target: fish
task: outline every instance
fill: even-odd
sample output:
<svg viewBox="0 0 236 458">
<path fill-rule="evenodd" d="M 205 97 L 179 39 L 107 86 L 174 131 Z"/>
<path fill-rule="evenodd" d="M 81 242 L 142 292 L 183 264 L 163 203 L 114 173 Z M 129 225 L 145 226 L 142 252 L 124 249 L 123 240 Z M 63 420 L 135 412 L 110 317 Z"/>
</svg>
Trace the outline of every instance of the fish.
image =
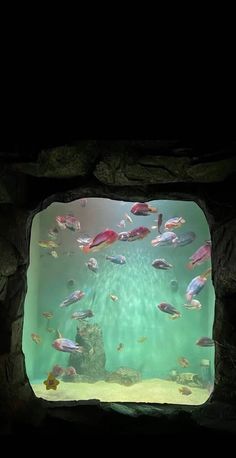
<svg viewBox="0 0 236 458">
<path fill-rule="evenodd" d="M 73 376 L 77 375 L 76 369 L 72 366 L 68 366 L 70 367 L 65 368 L 65 375 L 69 376 Z"/>
<path fill-rule="evenodd" d="M 74 312 L 71 317 L 73 319 L 79 320 L 83 320 L 90 317 L 93 317 L 94 315 L 92 311 L 93 310 L 88 309 L 87 310 L 79 311 Z"/>
<path fill-rule="evenodd" d="M 57 331 L 53 328 L 48 327 L 47 326 L 46 331 L 50 333 L 54 333 Z"/>
<path fill-rule="evenodd" d="M 56 248 L 60 246 L 54 241 L 52 240 L 42 240 L 38 242 L 38 244 L 40 247 L 47 248 Z"/>
<path fill-rule="evenodd" d="M 117 346 L 116 350 L 119 351 L 123 350 L 124 346 L 124 345 L 125 344 L 121 343 Z"/>
<path fill-rule="evenodd" d="M 170 314 L 172 317 L 172 319 L 175 319 L 181 317 L 181 315 L 179 311 L 174 308 L 171 304 L 167 303 L 161 303 L 156 307 L 158 308 L 163 312 Z"/>
<path fill-rule="evenodd" d="M 179 357 L 181 358 L 178 358 L 178 363 L 181 367 L 185 367 L 184 368 L 189 366 L 189 362 L 187 358 L 183 357 Z"/>
<path fill-rule="evenodd" d="M 131 217 L 130 217 L 128 213 L 125 213 L 124 217 L 125 221 L 129 222 L 127 223 L 132 223 L 133 221 Z"/>
<path fill-rule="evenodd" d="M 149 206 L 147 203 L 135 203 L 131 208 L 130 212 L 137 216 L 146 216 L 150 214 L 151 213 L 155 213 L 157 212 L 157 208 Z"/>
<path fill-rule="evenodd" d="M 64 368 L 62 366 L 58 365 L 54 365 L 51 372 L 54 377 L 62 376 L 64 373 Z"/>
<path fill-rule="evenodd" d="M 53 312 L 49 311 L 50 312 L 42 312 L 42 314 L 45 318 L 49 319 L 53 318 L 54 315 Z"/>
<path fill-rule="evenodd" d="M 144 343 L 147 339 L 149 337 L 145 336 L 140 336 L 142 337 L 138 338 L 137 342 L 140 343 Z"/>
<path fill-rule="evenodd" d="M 35 333 L 31 333 L 31 337 L 33 341 L 37 344 L 40 344 L 41 343 L 41 339 L 40 335 L 39 335 Z"/>
<path fill-rule="evenodd" d="M 98 271 L 98 263 L 96 259 L 94 258 L 90 258 L 88 262 L 84 264 L 88 267 L 88 269 L 95 273 L 99 272 Z"/>
<path fill-rule="evenodd" d="M 192 279 L 187 288 L 186 293 L 186 298 L 188 302 L 191 302 L 193 297 L 197 295 L 203 288 L 204 287 L 207 280 L 207 275 L 208 277 L 210 270 L 211 272 L 211 268 L 207 270 L 207 271 L 200 275 Z"/>
<path fill-rule="evenodd" d="M 72 231 L 80 230 L 80 223 L 77 217 L 76 217 L 72 215 L 59 216 L 56 216 L 56 221 L 61 229 L 66 229 L 66 228 Z"/>
<path fill-rule="evenodd" d="M 125 221 L 123 218 L 117 225 L 117 227 L 124 228 L 126 225 Z"/>
<path fill-rule="evenodd" d="M 93 252 L 98 251 L 103 248 L 105 248 L 109 246 L 118 240 L 118 233 L 110 229 L 106 229 L 106 230 L 98 234 L 94 237 L 90 243 L 82 247 L 82 251 L 85 253 Z"/>
<path fill-rule="evenodd" d="M 214 340 L 208 337 L 203 337 L 199 338 L 196 342 L 196 345 L 203 347 L 210 347 L 215 345 L 215 344 Z"/>
<path fill-rule="evenodd" d="M 122 265 L 126 263 L 126 259 L 125 256 L 121 255 L 117 255 L 115 256 L 105 256 L 107 257 L 105 258 L 113 263 L 117 264 Z"/>
<path fill-rule="evenodd" d="M 152 262 L 152 266 L 157 269 L 168 270 L 168 269 L 173 267 L 173 265 L 169 264 L 166 260 L 162 258 L 163 259 L 156 259 Z"/>
<path fill-rule="evenodd" d="M 211 241 L 206 241 L 204 245 L 202 245 L 190 258 L 189 257 L 190 261 L 187 266 L 190 269 L 194 268 L 196 266 L 201 264 L 205 261 L 209 259 L 211 255 Z"/>
<path fill-rule="evenodd" d="M 176 217 L 178 216 L 170 218 L 168 221 L 167 220 L 164 226 L 165 228 L 165 230 L 170 230 L 181 227 L 186 221 L 181 217 Z"/>
<path fill-rule="evenodd" d="M 119 298 L 115 295 L 111 294 L 109 296 L 112 300 L 113 301 L 117 301 L 118 299 Z"/>
<path fill-rule="evenodd" d="M 92 240 L 92 237 L 88 236 L 82 236 L 77 239 L 76 240 L 80 245 L 85 246 L 89 244 Z"/>
<path fill-rule="evenodd" d="M 179 387 L 179 392 L 183 394 L 181 395 L 187 395 L 187 396 L 192 394 L 192 391 L 190 390 L 191 389 L 185 386 L 184 386 L 180 388 Z"/>
<path fill-rule="evenodd" d="M 152 246 L 174 246 L 174 244 L 177 240 L 178 239 L 177 235 L 173 232 L 169 231 L 171 232 L 165 232 L 158 236 L 154 239 L 151 242 Z"/>
<path fill-rule="evenodd" d="M 145 238 L 150 232 L 150 231 L 147 227 L 141 226 L 139 227 L 134 229 L 130 231 L 128 231 L 128 242 L 131 242 L 136 240 Z"/>
<path fill-rule="evenodd" d="M 48 378 L 43 382 L 46 386 L 46 390 L 47 390 L 51 389 L 56 390 L 58 385 L 60 382 L 60 381 L 56 379 L 52 373 L 49 373 Z"/>
<path fill-rule="evenodd" d="M 75 291 L 71 294 L 60 304 L 59 303 L 59 307 L 66 307 L 80 300 L 84 297 L 85 293 L 79 290 L 78 290 L 76 291 Z"/>
<path fill-rule="evenodd" d="M 174 247 L 180 247 L 185 246 L 191 243 L 195 240 L 196 236 L 196 235 L 193 231 L 189 231 L 187 232 L 182 234 L 178 234 L 177 240 L 174 243 Z"/>
<path fill-rule="evenodd" d="M 58 253 L 54 250 L 53 249 L 50 253 L 51 256 L 55 258 L 58 258 Z"/>
<path fill-rule="evenodd" d="M 48 230 L 48 234 L 49 238 L 54 239 L 52 240 L 56 240 L 58 236 L 58 230 L 55 226 L 55 228 L 51 228 Z"/>
<path fill-rule="evenodd" d="M 184 307 L 189 310 L 200 310 L 202 308 L 202 304 L 197 300 L 196 299 L 192 299 L 190 303 L 184 304 Z"/>
<path fill-rule="evenodd" d="M 118 240 L 121 241 L 128 241 L 129 237 L 129 232 L 127 231 L 123 231 L 125 232 L 120 232 L 118 235 Z"/>
<path fill-rule="evenodd" d="M 84 350 L 82 346 L 79 346 L 79 344 L 69 339 L 65 338 L 56 338 L 52 344 L 52 347 L 59 351 L 71 353 L 75 353 L 77 352 L 82 353 Z"/>
</svg>

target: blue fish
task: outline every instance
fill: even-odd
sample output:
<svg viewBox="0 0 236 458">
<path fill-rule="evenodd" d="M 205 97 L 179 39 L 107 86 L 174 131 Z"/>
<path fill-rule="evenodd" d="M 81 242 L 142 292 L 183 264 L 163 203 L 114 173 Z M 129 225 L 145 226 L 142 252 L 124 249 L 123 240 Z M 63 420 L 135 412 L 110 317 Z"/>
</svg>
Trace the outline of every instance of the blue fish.
<svg viewBox="0 0 236 458">
<path fill-rule="evenodd" d="M 196 236 L 196 234 L 194 232 L 190 231 L 179 235 L 178 233 L 178 239 L 174 242 L 174 246 L 177 247 L 181 246 L 185 246 L 191 243 L 195 240 Z"/>
<path fill-rule="evenodd" d="M 116 264 L 120 264 L 121 265 L 126 263 L 126 259 L 125 256 L 121 255 L 118 255 L 114 256 L 106 256 L 106 259 L 111 261 L 112 262 Z"/>
<path fill-rule="evenodd" d="M 62 337 L 57 339 L 52 343 L 52 345 L 56 350 L 64 352 L 73 353 L 78 352 L 82 353 L 83 351 L 83 347 L 79 346 L 79 344 L 69 339 L 63 338 Z"/>
<path fill-rule="evenodd" d="M 89 317 L 93 317 L 94 315 L 92 311 L 92 310 L 89 309 L 87 310 L 74 312 L 71 317 L 73 319 L 78 319 L 82 320 L 87 318 Z"/>
<path fill-rule="evenodd" d="M 59 303 L 59 307 L 66 307 L 80 300 L 84 297 L 85 293 L 81 291 L 77 290 L 79 291 L 75 291 L 71 294 L 60 304 Z"/>
</svg>

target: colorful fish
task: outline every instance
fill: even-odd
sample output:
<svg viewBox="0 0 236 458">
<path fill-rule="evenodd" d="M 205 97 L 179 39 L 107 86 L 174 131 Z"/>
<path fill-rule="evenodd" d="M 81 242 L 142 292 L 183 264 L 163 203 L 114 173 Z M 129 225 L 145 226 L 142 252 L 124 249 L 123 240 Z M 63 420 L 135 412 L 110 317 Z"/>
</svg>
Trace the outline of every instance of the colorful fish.
<svg viewBox="0 0 236 458">
<path fill-rule="evenodd" d="M 211 269 L 208 269 L 207 271 L 191 280 L 191 281 L 188 286 L 186 292 L 186 298 L 188 302 L 191 302 L 193 297 L 197 295 L 203 288 L 204 287 L 207 280 L 207 276 L 208 276 Z"/>
<path fill-rule="evenodd" d="M 200 310 L 202 308 L 202 304 L 197 300 L 196 299 L 192 299 L 190 303 L 184 304 L 184 307 L 189 310 Z"/>
<path fill-rule="evenodd" d="M 161 303 L 156 307 L 158 308 L 163 312 L 170 314 L 172 316 L 171 319 L 175 319 L 181 317 L 181 315 L 179 311 L 174 308 L 171 304 L 167 303 Z"/>
<path fill-rule="evenodd" d="M 133 222 L 132 218 L 127 214 L 129 213 L 125 213 L 124 218 L 128 223 L 132 223 Z"/>
<path fill-rule="evenodd" d="M 59 351 L 71 353 L 75 353 L 77 352 L 82 353 L 83 351 L 83 347 L 81 346 L 79 346 L 79 344 L 69 339 L 65 338 L 56 338 L 52 344 L 52 345 L 55 349 Z"/>
<path fill-rule="evenodd" d="M 203 347 L 211 347 L 215 345 L 214 340 L 208 337 L 203 337 L 199 338 L 196 342 L 196 345 Z"/>
<path fill-rule="evenodd" d="M 123 218 L 117 225 L 117 227 L 124 228 L 126 225 L 125 221 Z"/>
<path fill-rule="evenodd" d="M 54 365 L 51 372 L 54 377 L 62 376 L 64 373 L 64 368 L 62 366 L 58 365 Z"/>
<path fill-rule="evenodd" d="M 169 264 L 166 260 L 162 258 L 163 259 L 156 259 L 152 262 L 152 266 L 157 269 L 168 270 L 168 269 L 173 267 L 173 265 Z"/>
<path fill-rule="evenodd" d="M 88 309 L 87 310 L 79 311 L 74 312 L 71 317 L 73 319 L 79 320 L 83 320 L 90 317 L 93 317 L 94 315 L 92 311 L 93 310 Z"/>
<path fill-rule="evenodd" d="M 80 223 L 78 219 L 72 215 L 69 215 L 61 216 L 60 215 L 56 217 L 56 221 L 61 229 L 66 229 L 66 228 L 72 231 L 80 230 Z"/>
<path fill-rule="evenodd" d="M 139 227 L 134 229 L 130 231 L 128 231 L 128 242 L 130 242 L 141 239 L 141 240 L 147 236 L 150 232 L 150 231 L 147 227 L 141 226 Z"/>
<path fill-rule="evenodd" d="M 50 312 L 42 312 L 42 314 L 45 318 L 50 319 L 52 319 L 54 315 L 53 316 L 53 312 L 49 311 Z"/>
<path fill-rule="evenodd" d="M 40 247 L 47 248 L 56 248 L 60 246 L 54 241 L 52 240 L 42 240 L 38 242 L 38 244 Z"/>
<path fill-rule="evenodd" d="M 98 234 L 94 237 L 90 243 L 82 247 L 82 251 L 85 253 L 93 252 L 98 251 L 109 246 L 118 240 L 118 233 L 110 229 L 106 229 L 106 230 Z"/>
<path fill-rule="evenodd" d="M 106 256 L 105 258 L 113 263 L 117 264 L 122 265 L 126 263 L 126 259 L 125 256 L 121 255 L 118 255 L 114 256 Z"/>
<path fill-rule="evenodd" d="M 75 291 L 71 294 L 60 304 L 59 303 L 59 307 L 66 307 L 74 303 L 75 303 L 80 300 L 85 296 L 85 293 L 79 290 L 78 290 L 76 291 Z"/>
<path fill-rule="evenodd" d="M 165 228 L 165 230 L 170 230 L 178 228 L 182 226 L 186 221 L 181 217 L 173 217 L 166 221 L 166 222 L 164 226 Z"/>
<path fill-rule="evenodd" d="M 150 214 L 151 213 L 155 213 L 157 212 L 157 208 L 149 206 L 147 203 L 135 203 L 131 208 L 130 212 L 137 216 L 146 216 Z"/>
<path fill-rule="evenodd" d="M 77 375 L 76 369 L 72 366 L 68 366 L 70 367 L 65 368 L 65 375 L 72 377 L 73 376 Z"/>
<path fill-rule="evenodd" d="M 37 344 L 40 344 L 41 342 L 41 338 L 38 334 L 34 333 L 31 333 L 31 337 L 33 341 Z"/>
<path fill-rule="evenodd" d="M 187 358 L 183 357 L 179 357 L 181 358 L 178 358 L 178 363 L 181 367 L 185 367 L 184 368 L 189 366 L 189 362 Z"/>
<path fill-rule="evenodd" d="M 190 231 L 182 234 L 178 234 L 177 240 L 174 242 L 174 246 L 176 247 L 180 247 L 185 246 L 191 243 L 195 240 L 196 236 L 196 234 L 192 231 Z"/>
<path fill-rule="evenodd" d="M 174 246 L 174 244 L 177 240 L 178 238 L 174 232 L 164 232 L 151 241 L 152 246 Z"/>
<path fill-rule="evenodd" d="M 109 296 L 112 300 L 114 302 L 118 300 L 118 297 L 116 295 L 110 294 Z"/>
<path fill-rule="evenodd" d="M 99 272 L 98 271 L 98 263 L 96 259 L 94 258 L 90 258 L 88 262 L 84 264 L 88 267 L 88 269 L 95 273 Z"/>
<path fill-rule="evenodd" d="M 209 259 L 211 255 L 211 241 L 206 241 L 206 243 L 199 248 L 189 259 L 190 259 L 190 263 L 186 266 L 190 269 L 194 268 L 196 265 L 200 265 L 201 264 L 205 261 Z"/>
<path fill-rule="evenodd" d="M 144 343 L 147 339 L 149 337 L 145 336 L 140 336 L 142 337 L 138 338 L 137 342 L 140 343 Z"/>
</svg>

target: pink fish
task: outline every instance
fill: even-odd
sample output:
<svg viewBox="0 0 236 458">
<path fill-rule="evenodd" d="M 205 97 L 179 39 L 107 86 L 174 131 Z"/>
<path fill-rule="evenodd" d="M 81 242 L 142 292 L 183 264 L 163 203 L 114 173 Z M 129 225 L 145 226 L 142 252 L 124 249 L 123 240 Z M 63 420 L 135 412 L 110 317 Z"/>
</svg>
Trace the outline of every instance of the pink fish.
<svg viewBox="0 0 236 458">
<path fill-rule="evenodd" d="M 211 255 L 211 241 L 206 241 L 204 245 L 203 245 L 189 258 L 190 260 L 189 264 L 186 266 L 190 269 L 194 268 L 196 265 L 200 265 L 201 264 L 205 261 L 209 259 Z"/>
<path fill-rule="evenodd" d="M 171 217 L 165 224 L 165 229 L 167 230 L 171 230 L 175 228 L 181 227 L 181 225 L 185 223 L 185 220 L 181 217 Z"/>
<path fill-rule="evenodd" d="M 79 344 L 69 339 L 63 338 L 57 338 L 52 344 L 52 345 L 55 349 L 59 351 L 73 353 L 78 352 L 82 353 L 83 351 L 83 347 L 79 346 Z"/>
<path fill-rule="evenodd" d="M 56 221 L 61 229 L 66 229 L 66 228 L 73 231 L 78 230 L 80 230 L 80 223 L 78 219 L 72 215 L 66 215 L 64 216 L 58 216 L 56 217 Z"/>
<path fill-rule="evenodd" d="M 73 376 L 77 375 L 76 369 L 72 366 L 68 367 L 65 369 L 65 374 L 68 376 Z"/>
<path fill-rule="evenodd" d="M 98 251 L 102 249 L 107 247 L 116 241 L 117 241 L 119 236 L 118 233 L 110 229 L 106 229 L 106 230 L 98 234 L 94 237 L 90 243 L 85 246 L 82 247 L 82 251 L 85 253 L 93 252 Z"/>
<path fill-rule="evenodd" d="M 130 211 L 135 215 L 144 216 L 146 216 L 150 214 L 151 213 L 157 213 L 157 208 L 149 206 L 147 203 L 135 203 L 132 207 Z"/>
<path fill-rule="evenodd" d="M 146 227 L 141 226 L 139 227 L 134 229 L 130 231 L 128 231 L 128 242 L 134 241 L 140 239 L 142 239 L 147 236 L 150 232 L 150 230 Z"/>
</svg>

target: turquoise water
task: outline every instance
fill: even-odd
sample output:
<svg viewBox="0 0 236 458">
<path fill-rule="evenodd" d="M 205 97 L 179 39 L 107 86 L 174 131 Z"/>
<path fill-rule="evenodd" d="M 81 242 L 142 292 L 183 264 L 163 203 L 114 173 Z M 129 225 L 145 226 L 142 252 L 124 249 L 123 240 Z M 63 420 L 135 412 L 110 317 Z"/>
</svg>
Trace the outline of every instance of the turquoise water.
<svg viewBox="0 0 236 458">
<path fill-rule="evenodd" d="M 131 368 L 139 372 L 143 380 L 156 378 L 168 380 L 172 371 L 197 373 L 207 383 L 212 384 L 214 379 L 214 347 L 199 347 L 195 342 L 203 336 L 212 337 L 215 296 L 210 274 L 204 287 L 195 298 L 202 304 L 201 310 L 189 310 L 184 307 L 187 286 L 193 278 L 205 272 L 211 265 L 210 258 L 190 271 L 187 267 L 190 257 L 205 241 L 210 239 L 209 228 L 204 214 L 195 202 L 162 200 L 149 202 L 150 206 L 158 208 L 158 213 L 151 213 L 147 216 L 137 216 L 129 212 L 134 202 L 123 202 L 99 198 L 88 198 L 84 207 L 79 200 L 67 204 L 56 202 L 35 216 L 31 230 L 30 263 L 27 277 L 28 289 L 25 301 L 25 310 L 23 342 L 27 373 L 31 383 L 44 380 L 55 364 L 65 367 L 71 366 L 70 354 L 58 351 L 52 347 L 53 341 L 60 335 L 75 342 L 76 336 L 76 328 L 82 321 L 70 319 L 73 312 L 80 310 L 92 309 L 94 316 L 86 319 L 89 324 L 98 324 L 102 332 L 106 361 L 105 370 L 111 372 L 121 367 Z M 99 251 L 86 254 L 82 251 L 76 238 L 86 236 L 92 237 L 108 228 L 118 232 L 129 231 L 143 225 L 151 231 L 144 239 L 130 242 L 118 241 Z M 163 214 L 162 232 L 167 220 L 174 216 L 182 216 L 186 222 L 179 228 L 173 229 L 177 236 L 189 231 L 195 231 L 196 239 L 188 245 L 180 247 L 168 246 L 152 246 L 151 242 L 158 234 L 157 229 L 150 229 L 159 213 Z M 81 227 L 79 231 L 62 230 L 55 221 L 56 216 L 72 214 L 79 219 Z M 60 247 L 53 248 L 59 257 L 53 257 L 51 249 L 39 247 L 39 240 L 51 240 L 48 235 L 48 230 L 55 227 L 59 230 L 56 241 Z M 66 307 L 58 307 L 75 289 L 85 292 L 85 296 L 79 301 Z M 158 310 L 157 305 L 164 302 L 170 304 L 180 312 L 181 316 L 176 319 L 170 319 L 171 315 Z M 163 258 L 174 266 L 168 270 L 155 269 L 151 264 L 155 258 Z M 110 262 L 105 256 L 124 255 L 127 263 L 121 265 Z M 92 257 L 98 261 L 98 273 L 91 272 L 85 264 Z M 127 222 L 124 228 L 117 227 L 126 212 L 132 219 L 132 223 Z M 177 362 L 182 356 L 188 360 L 188 366 L 184 368 Z M 209 360 L 210 369 L 202 368 L 201 359 Z M 171 287 L 171 280 L 177 280 L 178 290 L 174 291 Z M 45 318 L 41 313 L 51 311 L 54 316 L 50 319 Z M 31 336 L 32 332 L 39 336 L 40 342 L 36 343 Z M 67 282 L 74 279 L 74 287 L 69 287 Z M 118 301 L 112 301 L 110 294 L 117 296 Z M 143 337 L 143 342 L 137 342 Z M 121 343 L 123 347 L 118 351 Z"/>
</svg>

